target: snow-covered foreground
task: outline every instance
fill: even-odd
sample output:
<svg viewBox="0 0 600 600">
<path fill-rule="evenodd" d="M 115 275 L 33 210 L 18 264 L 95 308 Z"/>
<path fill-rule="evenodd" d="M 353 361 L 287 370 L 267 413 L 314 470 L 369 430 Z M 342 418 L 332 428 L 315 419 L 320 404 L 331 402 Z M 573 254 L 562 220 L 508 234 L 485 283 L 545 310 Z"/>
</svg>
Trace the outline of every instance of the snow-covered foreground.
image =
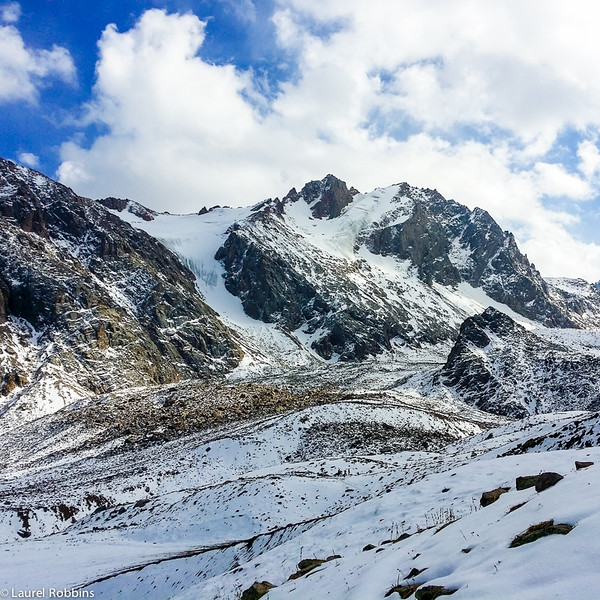
<svg viewBox="0 0 600 600">
<path fill-rule="evenodd" d="M 5 507 L 0 528 L 5 543 L 0 548 L 0 587 L 15 592 L 54 587 L 94 592 L 94 598 L 142 598 L 237 599 L 254 581 L 268 580 L 274 585 L 266 599 L 381 599 L 394 586 L 411 584 L 438 585 L 457 590 L 453 597 L 480 599 L 598 598 L 600 547 L 600 503 L 596 500 L 600 481 L 599 414 L 571 413 L 538 416 L 483 432 L 472 410 L 470 422 L 457 422 L 454 438 L 478 432 L 435 452 L 415 451 L 362 455 L 325 444 L 339 434 L 330 424 L 361 418 L 363 423 L 405 424 L 434 442 L 441 430 L 435 414 L 391 406 L 381 408 L 340 403 L 240 427 L 235 432 L 204 438 L 192 437 L 130 453 L 112 454 L 107 446 L 93 456 L 45 454 L 34 467 L 27 467 L 26 450 L 21 449 L 21 458 L 7 465 L 1 482 Z M 39 507 L 91 490 L 112 497 L 105 508 L 67 518 L 61 531 L 49 535 L 52 510 Z M 509 547 L 514 537 L 533 525 L 550 520 L 575 527 L 566 535 L 552 535 L 516 548 Z M 515 477 L 554 470 L 565 478 L 542 492 L 515 489 Z M 36 498 L 39 509 L 30 511 L 29 538 L 14 536 L 17 514 L 6 507 L 19 501 L 34 509 Z M 289 580 L 301 559 L 335 557 L 302 577 Z M 511 488 L 494 503 L 482 508 L 479 501 L 482 493 L 499 487 Z M 308 443 L 303 426 L 310 419 L 313 443 Z M 596 463 L 576 471 L 575 460 Z"/>
</svg>

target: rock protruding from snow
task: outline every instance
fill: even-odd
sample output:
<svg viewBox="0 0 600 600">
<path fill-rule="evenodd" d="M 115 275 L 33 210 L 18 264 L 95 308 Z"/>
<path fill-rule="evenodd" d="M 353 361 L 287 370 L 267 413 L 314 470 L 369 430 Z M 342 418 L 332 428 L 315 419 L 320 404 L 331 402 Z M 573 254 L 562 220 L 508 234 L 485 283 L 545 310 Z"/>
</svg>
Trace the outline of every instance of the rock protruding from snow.
<svg viewBox="0 0 600 600">
<path fill-rule="evenodd" d="M 136 202 L 125 199 L 110 197 L 96 200 L 110 210 L 114 210 L 118 212 L 126 211 L 146 221 L 153 221 L 157 213 Z"/>
<path fill-rule="evenodd" d="M 319 219 L 332 219 L 337 217 L 342 213 L 343 209 L 351 203 L 358 191 L 354 188 L 348 189 L 346 183 L 333 175 L 329 174 L 324 179 L 312 181 L 304 185 L 299 195 L 294 188 L 290 190 L 284 200 L 294 202 L 302 199 L 309 205 L 313 217 Z"/>
<path fill-rule="evenodd" d="M 541 337 L 519 325 L 508 316 L 490 307 L 482 314 L 466 319 L 460 329 L 459 335 L 441 372 L 442 383 L 464 401 L 483 410 L 499 414 L 520 418 L 532 414 L 564 410 L 593 409 L 600 404 L 600 383 L 597 376 L 600 365 L 600 359 L 597 355 L 574 351 L 566 346 Z"/>
</svg>

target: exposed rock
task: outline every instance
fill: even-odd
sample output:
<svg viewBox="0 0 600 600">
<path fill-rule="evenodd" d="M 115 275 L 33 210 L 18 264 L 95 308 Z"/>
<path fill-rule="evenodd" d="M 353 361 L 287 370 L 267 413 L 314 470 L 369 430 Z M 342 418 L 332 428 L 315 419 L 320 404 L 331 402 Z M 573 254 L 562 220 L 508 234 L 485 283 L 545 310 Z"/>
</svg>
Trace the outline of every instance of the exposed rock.
<svg viewBox="0 0 600 600">
<path fill-rule="evenodd" d="M 331 555 L 324 559 L 311 558 L 309 559 L 304 559 L 299 562 L 297 566 L 299 570 L 291 575 L 290 574 L 289 580 L 293 580 L 308 574 L 316 568 L 327 562 L 329 562 L 341 558 L 341 555 Z"/>
<path fill-rule="evenodd" d="M 591 284 L 584 280 L 580 279 L 556 278 L 545 278 L 550 295 L 554 303 L 561 309 L 563 313 L 568 314 L 570 319 L 579 326 L 583 328 L 598 327 L 598 308 L 600 305 L 600 289 L 597 284 Z"/>
<path fill-rule="evenodd" d="M 500 496 L 505 493 L 509 491 L 510 488 L 504 487 L 499 487 L 493 490 L 484 492 L 483 493 L 480 500 L 480 505 L 483 507 L 487 506 L 497 501 Z"/>
<path fill-rule="evenodd" d="M 326 218 L 331 219 L 339 216 L 344 208 L 352 202 L 353 198 L 358 192 L 353 188 L 349 190 L 345 182 L 330 174 L 320 181 L 316 180 L 308 183 L 303 187 L 298 195 L 293 188 L 284 199 L 295 201 L 302 199 L 310 206 L 313 217 L 320 219 Z"/>
<path fill-rule="evenodd" d="M 561 480 L 563 479 L 563 476 L 557 473 L 553 472 L 546 472 L 537 476 L 537 479 L 535 484 L 535 488 L 537 492 L 543 491 L 553 486 Z"/>
<path fill-rule="evenodd" d="M 139 217 L 145 221 L 153 221 L 157 213 L 136 202 L 126 199 L 107 197 L 109 198 L 98 199 L 97 201 L 107 208 L 118 212 L 127 211 L 134 215 Z"/>
<path fill-rule="evenodd" d="M 301 577 L 307 574 L 311 571 L 325 563 L 327 561 L 324 559 L 303 559 L 297 564 L 298 571 L 289 576 L 288 580 L 293 580 Z"/>
<path fill-rule="evenodd" d="M 516 489 L 519 491 L 530 488 L 535 486 L 538 480 L 539 475 L 531 475 L 529 476 L 520 476 L 516 478 Z"/>
<path fill-rule="evenodd" d="M 416 591 L 415 596 L 416 600 L 434 600 L 441 596 L 446 596 L 454 594 L 458 589 L 453 589 L 442 586 L 425 586 L 420 588 Z"/>
<path fill-rule="evenodd" d="M 129 386 L 171 382 L 190 377 L 210 377 L 230 371 L 241 360 L 242 352 L 213 310 L 204 303 L 195 286 L 193 275 L 174 254 L 146 233 L 133 228 L 99 203 L 75 195 L 73 191 L 30 170 L 0 159 L 0 322 L 0 342 L 6 347 L 14 347 L 14 353 L 0 355 L 0 378 L 3 394 L 10 394 L 13 414 L 20 405 L 34 406 L 14 417 L 19 422 L 53 411 L 76 398 Z M 54 389 L 59 400 L 44 402 L 44 389 Z M 106 202 L 118 208 L 123 201 L 110 199 Z M 4 416 L 4 427 L 12 422 Z"/>
<path fill-rule="evenodd" d="M 441 381 L 462 400 L 483 410 L 516 418 L 523 418 L 532 413 L 588 408 L 600 399 L 600 381 L 597 376 L 600 365 L 600 358 L 592 354 L 587 355 L 549 341 L 528 331 L 505 314 L 489 306 L 482 314 L 467 318 L 461 326 L 458 337 L 441 372 Z"/>
<path fill-rule="evenodd" d="M 267 594 L 269 590 L 274 588 L 276 586 L 267 581 L 263 581 L 261 582 L 255 582 L 247 589 L 242 593 L 240 600 L 258 600 Z"/>
<path fill-rule="evenodd" d="M 427 570 L 427 567 L 425 567 L 420 569 L 416 568 L 412 568 L 408 575 L 404 578 L 406 579 L 410 579 L 415 577 L 426 570 Z"/>
<path fill-rule="evenodd" d="M 577 471 L 578 470 L 590 467 L 590 466 L 594 465 L 594 461 L 575 461 L 575 466 Z"/>
<path fill-rule="evenodd" d="M 368 545 L 364 546 L 362 550 L 364 551 L 368 551 L 372 550 L 376 548 L 376 546 L 372 544 L 366 544 Z"/>
<path fill-rule="evenodd" d="M 512 506 L 513 507 L 510 507 L 507 514 L 509 514 L 517 510 L 527 504 L 527 501 L 525 501 Z"/>
<path fill-rule="evenodd" d="M 407 599 L 411 597 L 417 590 L 422 584 L 408 584 L 406 585 L 400 585 L 392 587 L 386 594 L 385 596 L 388 597 L 395 593 L 398 593 L 401 599 Z"/>
<path fill-rule="evenodd" d="M 531 526 L 524 532 L 516 536 L 511 543 L 509 547 L 512 548 L 533 542 L 543 537 L 555 534 L 566 535 L 573 529 L 573 526 L 566 524 L 554 524 L 554 520 L 549 520 Z"/>
</svg>

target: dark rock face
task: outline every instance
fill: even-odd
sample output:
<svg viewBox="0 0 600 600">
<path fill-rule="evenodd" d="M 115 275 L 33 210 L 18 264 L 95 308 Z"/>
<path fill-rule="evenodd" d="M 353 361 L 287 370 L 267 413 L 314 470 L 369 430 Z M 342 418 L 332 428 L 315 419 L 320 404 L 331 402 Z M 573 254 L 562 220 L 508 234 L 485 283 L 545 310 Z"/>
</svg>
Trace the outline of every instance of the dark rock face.
<svg viewBox="0 0 600 600">
<path fill-rule="evenodd" d="M 358 192 L 354 188 L 348 189 L 346 183 L 330 174 L 320 181 L 316 180 L 308 183 L 303 187 L 299 194 L 293 189 L 289 192 L 284 201 L 297 201 L 302 198 L 310 206 L 313 217 L 320 219 L 330 219 L 338 217 L 344 208 L 352 202 L 353 198 Z"/>
<path fill-rule="evenodd" d="M 152 237 L 130 226 L 96 202 L 76 196 L 71 190 L 32 171 L 0 159 L 0 338 L 11 349 L 17 338 L 31 356 L 28 364 L 20 364 L 15 355 L 0 362 L 0 378 L 5 395 L 29 380 L 34 387 L 53 370 L 61 369 L 82 389 L 98 392 L 134 385 L 169 382 L 189 377 L 204 377 L 234 368 L 242 355 L 226 329 L 200 297 L 195 287 L 192 273 L 168 250 Z"/>
<path fill-rule="evenodd" d="M 600 361 L 596 356 L 574 352 L 568 348 L 551 342 L 526 330 L 506 315 L 490 307 L 482 314 L 466 319 L 460 329 L 459 335 L 441 372 L 441 381 L 456 393 L 462 400 L 483 410 L 517 418 L 522 418 L 531 414 L 561 410 L 591 408 L 600 400 L 600 385 L 597 378 Z"/>
<path fill-rule="evenodd" d="M 225 284 L 228 291 L 241 299 L 245 312 L 253 318 L 267 322 L 280 322 L 289 330 L 295 329 L 318 314 L 328 310 L 327 302 L 320 296 L 315 288 L 299 273 L 293 271 L 283 258 L 269 252 L 247 236 L 242 230 L 233 228 L 224 245 L 218 251 L 215 258 L 223 262 L 227 272 L 236 275 L 226 277 Z"/>
<path fill-rule="evenodd" d="M 430 284 L 434 281 L 443 285 L 457 285 L 461 280 L 458 269 L 449 260 L 450 242 L 442 225 L 432 217 L 425 202 L 419 202 L 415 204 L 413 214 L 404 223 L 376 230 L 370 236 L 368 243 L 371 250 L 377 254 L 392 255 L 404 260 L 410 260 L 417 268 L 420 277 L 426 282 Z"/>
<path fill-rule="evenodd" d="M 404 260 L 409 259 L 417 268 L 420 277 L 428 283 L 436 282 L 450 287 L 464 281 L 475 287 L 480 287 L 493 299 L 507 305 L 520 314 L 542 322 L 549 326 L 574 326 L 567 315 L 554 305 L 545 282 L 535 268 L 519 250 L 512 234 L 503 231 L 486 211 L 476 208 L 472 211 L 452 200 L 447 200 L 435 190 L 419 190 L 406 184 L 401 184 L 399 194 L 411 199 L 414 203 L 411 216 L 401 223 L 375 228 L 366 243 L 374 253 L 396 256 Z"/>
<path fill-rule="evenodd" d="M 146 221 L 150 221 L 154 220 L 156 213 L 136 202 L 125 199 L 110 197 L 106 198 L 96 200 L 108 209 L 117 211 L 118 212 L 122 212 L 125 210 Z"/>
</svg>

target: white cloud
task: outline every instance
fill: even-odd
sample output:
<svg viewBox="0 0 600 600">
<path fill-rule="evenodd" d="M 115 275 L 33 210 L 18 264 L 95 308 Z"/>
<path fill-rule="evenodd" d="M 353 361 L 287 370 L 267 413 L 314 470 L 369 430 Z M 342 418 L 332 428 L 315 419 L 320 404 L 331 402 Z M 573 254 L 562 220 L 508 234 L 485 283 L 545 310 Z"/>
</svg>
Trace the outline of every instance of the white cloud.
<svg viewBox="0 0 600 600">
<path fill-rule="evenodd" d="M 21 152 L 18 156 L 19 162 L 28 166 L 32 168 L 37 168 L 40 164 L 40 159 L 36 154 L 28 152 Z"/>
<path fill-rule="evenodd" d="M 592 178 L 600 173 L 600 151 L 594 142 L 590 140 L 585 140 L 579 143 L 577 154 L 580 160 L 579 171 L 588 178 Z"/>
<path fill-rule="evenodd" d="M 75 67 L 69 51 L 65 48 L 55 45 L 49 50 L 45 49 L 39 50 L 27 47 L 17 28 L 12 24 L 0 25 L 0 103 L 5 102 L 22 100 L 32 102 L 37 101 L 39 86 L 51 79 L 58 79 L 64 82 L 71 83 L 75 81 Z M 7 23 L 14 23 L 18 20 L 20 13 L 20 7 L 16 2 L 2 7 L 2 20 Z"/>
<path fill-rule="evenodd" d="M 21 15 L 21 9 L 20 5 L 16 2 L 12 2 L 4 5 L 0 5 L 1 20 L 7 23 L 14 23 L 18 21 Z"/>
<path fill-rule="evenodd" d="M 568 201 L 579 202 L 596 196 L 600 157 L 596 145 L 581 138 L 577 156 L 579 175 L 544 157 L 562 131 L 580 128 L 588 141 L 600 127 L 600 80 L 595 76 L 600 56 L 594 25 L 600 6 L 581 0 L 568 6 L 559 0 L 499 0 L 482 3 L 471 0 L 409 0 L 399 3 L 394 0 L 280 0 L 273 18 L 281 47 L 297 62 L 297 77 L 283 85 L 274 100 L 268 101 L 253 84 L 252 73 L 206 63 L 197 54 L 205 37 L 204 23 L 193 15 L 170 15 L 158 10 L 147 11 L 132 30 L 121 33 L 108 26 L 99 43 L 98 78 L 87 118 L 108 128 L 88 149 L 73 141 L 63 146 L 60 180 L 89 196 L 118 195 L 131 197 L 160 210 L 193 211 L 206 204 L 248 204 L 332 172 L 362 190 L 403 180 L 416 185 L 432 187 L 464 204 L 486 208 L 505 228 L 513 228 L 532 259 L 545 275 L 578 275 L 600 280 L 599 246 L 578 242 L 570 233 L 578 221 L 568 210 Z M 563 210 L 546 208 L 544 197 L 561 197 Z"/>
<path fill-rule="evenodd" d="M 537 175 L 538 190 L 540 194 L 553 197 L 567 197 L 573 200 L 588 200 L 593 193 L 593 189 L 589 181 L 583 179 L 576 175 L 567 172 L 564 167 L 558 164 L 551 164 L 539 162 L 535 165 L 534 170 Z"/>
</svg>

